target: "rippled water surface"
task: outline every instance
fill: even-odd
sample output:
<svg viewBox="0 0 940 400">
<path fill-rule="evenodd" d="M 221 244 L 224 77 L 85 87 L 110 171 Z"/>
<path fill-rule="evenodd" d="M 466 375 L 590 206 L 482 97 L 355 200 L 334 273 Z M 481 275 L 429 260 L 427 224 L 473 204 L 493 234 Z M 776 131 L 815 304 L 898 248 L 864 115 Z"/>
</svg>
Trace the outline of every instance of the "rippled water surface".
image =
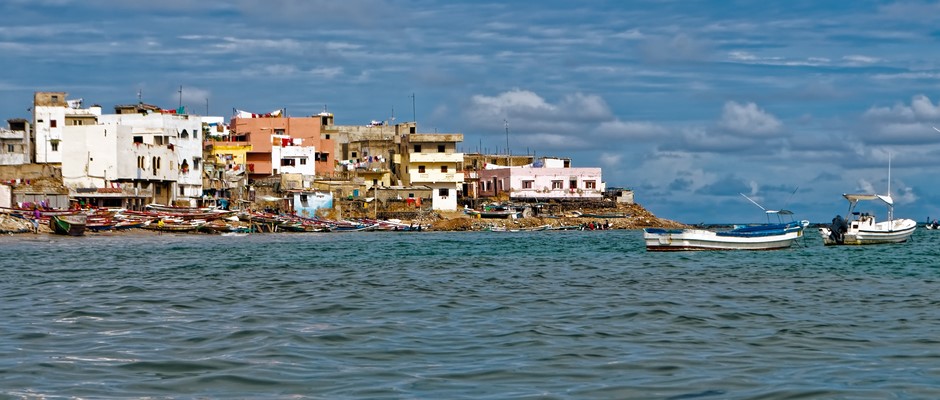
<svg viewBox="0 0 940 400">
<path fill-rule="evenodd" d="M 803 247 L 771 252 L 646 253 L 640 231 L 275 234 L 232 237 L 200 235 L 121 235 L 74 238 L 30 235 L 0 236 L 0 398 L 211 398 L 596 399 L 655 398 L 669 399 L 940 398 L 940 231 L 918 230 L 910 243 L 870 247 L 824 248 L 816 233 L 809 233 Z"/>
</svg>

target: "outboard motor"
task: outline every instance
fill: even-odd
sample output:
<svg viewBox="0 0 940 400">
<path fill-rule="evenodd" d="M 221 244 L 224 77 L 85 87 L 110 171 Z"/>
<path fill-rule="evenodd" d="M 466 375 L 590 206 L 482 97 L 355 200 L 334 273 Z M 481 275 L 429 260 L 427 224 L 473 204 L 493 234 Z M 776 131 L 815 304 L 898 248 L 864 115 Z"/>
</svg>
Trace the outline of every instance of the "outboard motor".
<svg viewBox="0 0 940 400">
<path fill-rule="evenodd" d="M 843 219 L 839 214 L 832 220 L 832 224 L 830 226 L 830 238 L 834 240 L 837 244 L 844 244 L 844 235 L 848 229 L 848 225 L 847 221 Z"/>
</svg>

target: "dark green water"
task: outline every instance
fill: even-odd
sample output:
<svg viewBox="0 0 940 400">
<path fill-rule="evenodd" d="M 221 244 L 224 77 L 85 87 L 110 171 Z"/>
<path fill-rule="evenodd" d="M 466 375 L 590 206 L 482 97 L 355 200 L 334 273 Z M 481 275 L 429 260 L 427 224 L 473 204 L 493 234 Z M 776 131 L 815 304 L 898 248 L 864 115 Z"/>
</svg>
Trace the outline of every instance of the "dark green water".
<svg viewBox="0 0 940 400">
<path fill-rule="evenodd" d="M 646 253 L 639 231 L 539 232 L 284 234 L 231 237 L 195 235 L 61 237 L 26 235 L 0 237 L 0 398 L 142 398 L 499 399 L 679 399 L 940 398 L 940 231 L 918 230 L 910 243 L 869 247 L 824 248 L 814 231 L 800 248 L 766 252 Z"/>
</svg>

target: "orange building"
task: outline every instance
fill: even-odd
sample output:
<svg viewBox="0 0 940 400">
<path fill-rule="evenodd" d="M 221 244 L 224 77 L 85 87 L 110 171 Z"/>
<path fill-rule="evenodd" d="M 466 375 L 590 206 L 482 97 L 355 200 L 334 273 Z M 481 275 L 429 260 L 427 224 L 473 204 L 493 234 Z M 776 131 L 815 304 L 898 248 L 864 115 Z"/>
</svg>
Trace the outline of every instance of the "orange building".
<svg viewBox="0 0 940 400">
<path fill-rule="evenodd" d="M 246 155 L 247 170 L 251 179 L 258 179 L 273 175 L 275 170 L 272 157 L 273 140 L 281 140 L 285 136 L 295 140 L 299 139 L 302 146 L 315 148 L 315 171 L 318 176 L 328 176 L 333 174 L 335 167 L 334 142 L 321 132 L 324 116 L 319 115 L 308 117 L 235 117 L 231 118 L 232 141 L 250 144 L 252 149 Z"/>
</svg>

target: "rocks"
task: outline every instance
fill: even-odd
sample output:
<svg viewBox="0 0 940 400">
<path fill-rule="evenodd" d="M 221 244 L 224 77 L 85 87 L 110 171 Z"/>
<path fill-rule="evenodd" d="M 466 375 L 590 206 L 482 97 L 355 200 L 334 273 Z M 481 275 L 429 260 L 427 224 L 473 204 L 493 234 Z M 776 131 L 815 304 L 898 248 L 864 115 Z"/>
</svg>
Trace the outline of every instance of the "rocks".
<svg viewBox="0 0 940 400">
<path fill-rule="evenodd" d="M 25 233 L 34 231 L 34 226 L 32 221 L 19 217 L 8 214 L 0 214 L 0 233 Z"/>
</svg>

